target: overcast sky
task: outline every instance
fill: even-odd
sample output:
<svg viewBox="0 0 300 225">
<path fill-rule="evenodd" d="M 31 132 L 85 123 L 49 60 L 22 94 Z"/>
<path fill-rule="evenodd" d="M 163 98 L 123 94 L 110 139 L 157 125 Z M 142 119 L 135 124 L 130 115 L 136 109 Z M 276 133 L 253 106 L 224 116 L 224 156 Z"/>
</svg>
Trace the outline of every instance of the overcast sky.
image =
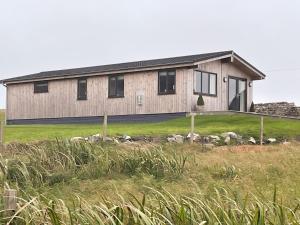
<svg viewBox="0 0 300 225">
<path fill-rule="evenodd" d="M 0 0 L 0 79 L 50 70 L 88 66 L 147 59 L 204 53 L 214 51 L 233 50 L 268 75 L 266 80 L 254 82 L 254 99 L 255 103 L 262 102 L 285 101 L 300 103 L 300 0 L 283 1 L 273 0 L 206 0 L 109 0 L 105 1 L 99 0 Z M 0 108 L 5 108 L 5 88 L 1 86 L 0 91 Z"/>
</svg>

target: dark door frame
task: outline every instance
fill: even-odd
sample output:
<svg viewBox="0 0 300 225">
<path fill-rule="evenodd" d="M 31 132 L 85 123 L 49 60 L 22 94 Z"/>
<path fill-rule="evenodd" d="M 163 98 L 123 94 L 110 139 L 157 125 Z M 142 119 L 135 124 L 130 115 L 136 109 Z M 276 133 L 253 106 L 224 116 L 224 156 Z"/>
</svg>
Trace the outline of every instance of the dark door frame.
<svg viewBox="0 0 300 225">
<path fill-rule="evenodd" d="M 247 112 L 248 111 L 247 96 L 248 98 L 247 91 L 248 93 L 247 80 L 246 78 L 242 78 L 234 76 L 232 76 L 228 75 L 227 88 L 228 89 L 227 92 L 227 106 L 229 111 L 230 102 L 229 101 L 229 79 L 233 79 L 236 80 L 237 83 L 236 88 L 236 94 L 240 93 L 239 92 L 239 82 L 237 81 L 244 81 L 246 82 L 245 99 L 245 106 L 244 104 L 245 112 Z M 240 107 L 240 100 L 239 102 L 239 109 Z"/>
</svg>

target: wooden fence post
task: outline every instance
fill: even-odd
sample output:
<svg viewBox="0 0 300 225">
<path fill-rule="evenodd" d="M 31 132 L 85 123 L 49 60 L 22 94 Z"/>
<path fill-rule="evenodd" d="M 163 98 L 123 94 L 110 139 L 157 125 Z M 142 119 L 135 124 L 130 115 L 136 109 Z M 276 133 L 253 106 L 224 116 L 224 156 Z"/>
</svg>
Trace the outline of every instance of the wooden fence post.
<svg viewBox="0 0 300 225">
<path fill-rule="evenodd" d="M 263 145 L 263 140 L 264 126 L 264 118 L 262 115 L 260 118 L 260 145 Z"/>
<path fill-rule="evenodd" d="M 194 135 L 194 122 L 195 114 L 192 113 L 191 116 L 191 124 L 190 139 L 190 143 L 192 144 L 193 143 Z"/>
<path fill-rule="evenodd" d="M 107 134 L 107 115 L 105 112 L 103 120 L 103 138 L 106 138 Z"/>
<path fill-rule="evenodd" d="M 4 143 L 4 123 L 5 122 L 1 121 L 0 126 L 0 144 L 3 145 Z"/>
<path fill-rule="evenodd" d="M 3 200 L 5 213 L 8 215 L 12 214 L 16 209 L 17 205 L 17 202 L 16 197 L 17 191 L 14 189 L 5 189 L 4 191 Z"/>
</svg>

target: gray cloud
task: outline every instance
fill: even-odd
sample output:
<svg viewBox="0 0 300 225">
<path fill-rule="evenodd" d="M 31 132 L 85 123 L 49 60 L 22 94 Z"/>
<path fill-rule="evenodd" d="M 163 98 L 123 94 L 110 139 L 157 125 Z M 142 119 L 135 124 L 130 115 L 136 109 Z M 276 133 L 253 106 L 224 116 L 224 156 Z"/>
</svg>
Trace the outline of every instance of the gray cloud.
<svg viewBox="0 0 300 225">
<path fill-rule="evenodd" d="M 182 1 L 176 0 L 133 0 L 123 1 L 111 0 L 107 1 L 93 0 L 82 1 L 76 0 L 13 0 L 2 1 L 0 11 L 0 79 L 48 70 L 115 63 L 129 61 L 199 53 L 224 50 L 234 50 L 268 75 L 267 80 L 254 83 L 254 98 L 255 102 L 280 101 L 285 100 L 295 102 L 300 106 L 300 92 L 298 87 L 300 82 L 300 61 L 298 55 L 300 51 L 300 12 L 300 1 L 296 0 L 285 1 L 269 0 L 260 1 L 256 0 L 249 1 L 233 0 L 224 1 L 220 0 L 199 1 L 191 0 Z M 1 86 L 0 95 L 0 108 L 5 107 L 5 89 Z"/>
</svg>

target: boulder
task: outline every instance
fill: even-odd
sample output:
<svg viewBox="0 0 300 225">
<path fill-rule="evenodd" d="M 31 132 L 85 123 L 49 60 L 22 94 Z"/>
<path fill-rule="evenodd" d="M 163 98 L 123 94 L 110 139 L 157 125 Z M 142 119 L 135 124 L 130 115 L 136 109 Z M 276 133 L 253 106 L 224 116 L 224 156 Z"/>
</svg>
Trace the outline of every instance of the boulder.
<svg viewBox="0 0 300 225">
<path fill-rule="evenodd" d="M 105 142 L 113 142 L 115 140 L 109 137 L 103 137 L 102 141 L 103 140 Z"/>
<path fill-rule="evenodd" d="M 184 137 L 181 135 L 172 135 L 174 136 L 170 137 L 167 138 L 168 142 L 183 143 L 184 141 Z"/>
<path fill-rule="evenodd" d="M 89 142 L 93 143 L 100 142 L 101 141 L 101 137 L 100 134 L 96 134 L 91 136 L 90 136 L 87 138 Z"/>
<path fill-rule="evenodd" d="M 203 143 L 209 143 L 210 141 L 209 137 L 205 136 L 202 138 Z"/>
<path fill-rule="evenodd" d="M 126 141 L 131 141 L 131 137 L 127 135 L 123 135 L 123 137 L 122 138 Z"/>
<path fill-rule="evenodd" d="M 270 143 L 275 143 L 276 141 L 276 139 L 274 138 L 271 138 L 267 139 L 267 142 Z"/>
<path fill-rule="evenodd" d="M 224 142 L 226 145 L 229 145 L 231 140 L 230 136 L 226 136 L 228 137 L 225 137 Z"/>
<path fill-rule="evenodd" d="M 72 142 L 76 142 L 85 141 L 85 138 L 81 137 L 73 137 L 69 140 Z"/>
<path fill-rule="evenodd" d="M 193 141 L 195 141 L 199 139 L 200 137 L 200 135 L 196 133 L 193 133 Z M 189 134 L 188 132 L 187 139 L 190 139 L 192 134 L 191 131 Z"/>
<path fill-rule="evenodd" d="M 210 135 L 209 138 L 211 141 L 212 142 L 219 142 L 220 141 L 220 137 L 215 135 Z"/>
<path fill-rule="evenodd" d="M 248 142 L 252 144 L 256 144 L 256 140 L 252 137 L 250 137 L 248 141 Z"/>
<path fill-rule="evenodd" d="M 237 139 L 238 137 L 239 136 L 235 133 L 233 132 L 226 132 L 221 135 L 223 138 L 230 137 L 232 139 Z"/>
<path fill-rule="evenodd" d="M 148 139 L 144 136 L 134 136 L 136 137 L 131 137 L 131 141 L 145 141 Z"/>
<path fill-rule="evenodd" d="M 118 139 L 114 138 L 113 141 L 115 144 L 119 144 L 120 142 L 119 143 Z"/>
</svg>

